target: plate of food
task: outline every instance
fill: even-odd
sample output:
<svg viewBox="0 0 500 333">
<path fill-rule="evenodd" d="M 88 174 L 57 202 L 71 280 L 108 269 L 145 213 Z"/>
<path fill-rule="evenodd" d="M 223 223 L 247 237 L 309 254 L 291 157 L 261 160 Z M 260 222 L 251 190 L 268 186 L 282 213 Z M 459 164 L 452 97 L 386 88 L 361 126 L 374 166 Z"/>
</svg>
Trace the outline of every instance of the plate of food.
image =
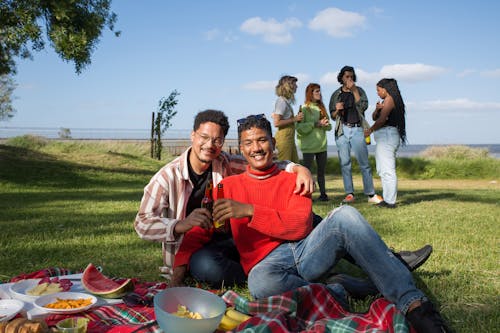
<svg viewBox="0 0 500 333">
<path fill-rule="evenodd" d="M 0 322 L 7 321 L 11 319 L 17 315 L 23 308 L 24 306 L 24 302 L 20 300 L 14 299 L 3 299 L 1 300 L 0 301 Z"/>
<path fill-rule="evenodd" d="M 84 311 L 92 307 L 97 302 L 97 298 L 94 296 L 89 294 L 77 292 L 60 292 L 51 294 L 38 297 L 33 303 L 36 307 L 49 313 L 70 314 Z"/>
<path fill-rule="evenodd" d="M 66 279 L 52 278 L 45 278 L 43 279 L 28 279 L 19 281 L 13 284 L 9 287 L 9 291 L 12 297 L 28 302 L 32 302 L 41 296 L 55 293 L 65 291 L 69 291 L 71 288 L 72 282 Z"/>
</svg>

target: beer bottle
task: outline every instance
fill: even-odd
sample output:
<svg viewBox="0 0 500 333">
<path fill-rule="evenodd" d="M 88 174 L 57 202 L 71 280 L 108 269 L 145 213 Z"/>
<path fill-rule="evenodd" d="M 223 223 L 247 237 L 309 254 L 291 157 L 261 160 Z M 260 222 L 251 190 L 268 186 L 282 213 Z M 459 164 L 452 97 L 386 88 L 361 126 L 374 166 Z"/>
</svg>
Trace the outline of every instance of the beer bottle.
<svg viewBox="0 0 500 333">
<path fill-rule="evenodd" d="M 370 136 L 366 136 L 365 139 L 365 141 L 366 145 L 370 145 L 371 144 L 371 140 Z"/>
<path fill-rule="evenodd" d="M 224 198 L 224 194 L 223 185 L 224 184 L 220 183 L 217 186 L 217 200 Z M 215 228 L 218 229 L 225 226 L 225 221 L 214 221 L 213 223 Z"/>
<path fill-rule="evenodd" d="M 205 189 L 205 193 L 201 203 L 201 207 L 203 208 L 207 208 L 212 214 L 213 206 L 213 202 L 212 193 L 213 185 L 211 179 L 207 184 Z"/>
</svg>

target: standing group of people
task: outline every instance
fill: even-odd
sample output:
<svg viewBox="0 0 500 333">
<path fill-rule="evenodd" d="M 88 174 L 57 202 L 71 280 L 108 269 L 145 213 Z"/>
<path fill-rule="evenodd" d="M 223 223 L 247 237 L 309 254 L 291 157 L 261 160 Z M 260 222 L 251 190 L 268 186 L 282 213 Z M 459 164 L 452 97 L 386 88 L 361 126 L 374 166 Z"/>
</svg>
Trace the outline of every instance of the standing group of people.
<svg viewBox="0 0 500 333">
<path fill-rule="evenodd" d="M 358 162 L 362 176 L 364 194 L 369 202 L 385 208 L 395 208 L 397 196 L 396 153 L 401 143 L 406 143 L 405 114 L 405 106 L 395 79 L 382 79 L 377 84 L 377 93 L 383 102 L 377 102 L 372 118 L 375 122 L 371 127 L 365 117 L 365 112 L 368 107 L 368 99 L 364 90 L 356 84 L 356 73 L 352 66 L 343 66 L 336 79 L 342 85 L 332 93 L 329 104 L 330 119 L 335 120 L 335 137 L 345 194 L 344 203 L 351 203 L 355 201 L 352 173 L 351 152 Z M 295 95 L 297 88 L 297 77 L 285 75 L 279 81 L 275 91 L 278 96 L 273 114 L 273 123 L 276 128 L 276 147 L 278 151 L 278 159 L 299 162 L 295 137 L 302 152 L 304 166 L 311 170 L 312 162 L 316 158 L 317 172 L 317 180 L 320 192 L 318 201 L 328 201 L 325 185 L 325 177 L 327 158 L 327 139 L 326 132 L 332 130 L 332 124 L 322 100 L 321 87 L 316 83 L 311 83 L 306 87 L 304 105 L 300 106 L 296 116 L 292 106 L 295 102 Z M 376 194 L 368 154 L 367 143 L 372 132 L 377 143 L 375 155 L 377 170 L 382 182 L 383 198 Z"/>
<path fill-rule="evenodd" d="M 292 162 L 275 162 L 274 157 L 277 141 L 294 139 L 295 130 L 301 133 L 301 144 L 308 149 L 305 163 L 325 159 L 321 149 L 326 143 L 326 138 L 313 143 L 307 138 L 308 132 L 320 137 L 331 127 L 325 107 L 321 101 L 320 86 L 315 84 L 308 86 L 306 101 L 301 111 L 295 116 L 290 102 L 296 90 L 296 78 L 284 77 L 279 83 L 292 82 L 289 96 L 275 102 L 281 116 L 273 115 L 273 124 L 281 128 L 274 139 L 271 124 L 262 113 L 237 120 L 239 146 L 242 156 L 226 154 L 222 149 L 229 127 L 229 120 L 221 110 L 203 110 L 196 115 L 191 135 L 191 146 L 181 155 L 161 168 L 144 188 L 144 193 L 134 224 L 135 230 L 142 239 L 161 243 L 163 251 L 162 273 L 170 279 L 169 287 L 183 286 L 188 275 L 215 288 L 222 285 L 247 284 L 253 298 L 269 297 L 318 281 L 332 270 L 341 259 L 345 259 L 362 268 L 368 277 L 364 286 L 357 285 L 346 276 L 324 286 L 342 305 L 347 305 L 346 295 L 373 288 L 396 305 L 418 333 L 450 332 L 448 328 L 430 300 L 415 285 L 411 272 L 426 261 L 432 250 L 429 245 L 420 250 L 393 253 L 365 219 L 355 208 L 345 205 L 333 210 L 322 221 L 316 221 L 312 208 L 313 179 L 309 169 Z M 391 105 L 387 99 L 391 91 L 382 87 L 379 95 L 387 101 L 378 107 L 378 118 L 367 133 L 379 130 L 384 123 L 378 119 L 390 117 L 389 107 L 396 108 L 400 101 L 392 97 Z M 201 205 L 207 184 L 223 184 L 224 198 L 216 197 L 212 208 Z M 215 229 L 213 221 L 223 221 L 228 228 Z M 297 154 L 294 144 L 288 153 Z M 323 186 L 321 194 L 327 195 Z"/>
</svg>

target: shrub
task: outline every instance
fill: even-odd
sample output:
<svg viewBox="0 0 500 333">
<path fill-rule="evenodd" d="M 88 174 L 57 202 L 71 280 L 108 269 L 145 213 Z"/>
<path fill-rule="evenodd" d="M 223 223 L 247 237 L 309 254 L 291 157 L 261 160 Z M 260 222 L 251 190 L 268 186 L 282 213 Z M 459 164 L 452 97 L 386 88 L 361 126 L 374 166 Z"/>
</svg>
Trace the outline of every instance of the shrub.
<svg viewBox="0 0 500 333">
<path fill-rule="evenodd" d="M 453 159 L 457 160 L 470 159 L 477 159 L 488 158 L 490 157 L 488 148 L 472 148 L 467 146 L 461 145 L 450 145 L 448 146 L 432 146 L 426 149 L 419 154 L 422 158 L 437 159 Z"/>
<path fill-rule="evenodd" d="M 34 150 L 38 150 L 47 145 L 50 142 L 45 138 L 40 136 L 30 135 L 22 135 L 24 136 L 19 136 L 11 138 L 10 138 L 6 141 L 7 145 Z"/>
</svg>

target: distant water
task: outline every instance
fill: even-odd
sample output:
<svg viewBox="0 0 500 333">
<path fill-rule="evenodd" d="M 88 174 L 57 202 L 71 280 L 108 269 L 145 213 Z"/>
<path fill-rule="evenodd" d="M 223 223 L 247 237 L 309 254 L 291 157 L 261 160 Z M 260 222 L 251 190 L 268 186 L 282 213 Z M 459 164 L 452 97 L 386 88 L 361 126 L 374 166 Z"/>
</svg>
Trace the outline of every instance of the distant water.
<svg viewBox="0 0 500 333">
<path fill-rule="evenodd" d="M 146 129 L 108 129 L 104 128 L 100 129 L 92 128 L 71 128 L 71 138 L 76 139 L 87 139 L 132 140 L 148 140 L 150 137 L 150 130 Z M 4 139 L 28 134 L 42 136 L 51 139 L 58 139 L 61 128 L 33 127 L 0 127 L 0 139 Z M 417 155 L 428 147 L 438 145 L 430 145 L 412 144 L 398 149 L 398 157 L 409 157 Z M 188 139 L 191 129 L 168 129 L 164 135 L 164 139 Z M 492 156 L 496 158 L 500 158 L 500 144 L 470 144 L 469 147 L 476 148 L 487 148 Z M 328 145 L 328 156 L 337 156 L 337 149 L 335 145 Z M 228 140 L 236 138 L 236 132 L 230 130 L 227 136 Z M 375 151 L 375 145 L 371 145 L 367 147 L 370 155 L 374 155 Z"/>
</svg>

